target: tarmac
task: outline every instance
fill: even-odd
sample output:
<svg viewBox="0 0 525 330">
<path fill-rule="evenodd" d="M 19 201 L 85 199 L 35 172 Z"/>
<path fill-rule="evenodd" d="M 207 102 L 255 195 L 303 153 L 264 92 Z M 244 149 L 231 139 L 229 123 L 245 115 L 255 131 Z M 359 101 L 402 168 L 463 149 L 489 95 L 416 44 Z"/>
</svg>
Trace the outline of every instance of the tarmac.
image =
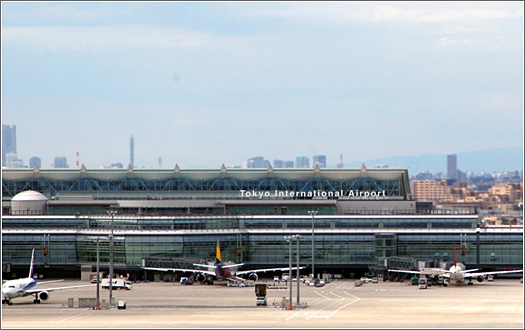
<svg viewBox="0 0 525 330">
<path fill-rule="evenodd" d="M 318 288 L 300 284 L 300 302 L 303 307 L 287 310 L 281 307 L 283 297 L 289 298 L 288 288 L 267 289 L 267 306 L 256 306 L 255 287 L 228 287 L 224 285 L 183 285 L 171 282 L 134 283 L 132 290 L 115 290 L 112 295 L 117 303 L 120 299 L 126 302 L 126 309 L 116 308 L 97 310 L 91 308 L 67 307 L 69 297 L 77 304 L 78 298 L 96 298 L 96 286 L 51 292 L 49 300 L 33 305 L 33 296 L 14 299 L 12 306 L 2 305 L 2 328 L 403 328 L 524 328 L 524 307 L 523 285 L 519 279 L 496 279 L 492 282 L 474 282 L 473 286 L 453 284 L 447 287 L 432 286 L 427 289 L 405 283 L 393 282 L 368 283 L 354 287 L 355 280 L 337 280 Z M 293 304 L 297 302 L 297 283 L 293 282 L 292 290 Z M 100 298 L 107 301 L 110 291 L 100 288 Z M 67 281 L 60 286 L 87 284 L 79 281 Z M 43 284 L 42 288 L 53 287 L 53 284 Z"/>
</svg>

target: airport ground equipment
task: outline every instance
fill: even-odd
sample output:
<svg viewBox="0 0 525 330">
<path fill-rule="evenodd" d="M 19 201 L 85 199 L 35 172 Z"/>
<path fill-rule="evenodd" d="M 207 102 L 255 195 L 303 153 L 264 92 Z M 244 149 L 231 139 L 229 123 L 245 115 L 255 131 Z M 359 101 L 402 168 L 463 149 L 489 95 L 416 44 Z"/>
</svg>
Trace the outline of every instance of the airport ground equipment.
<svg viewBox="0 0 525 330">
<path fill-rule="evenodd" d="M 257 306 L 266 306 L 267 304 L 266 296 L 267 294 L 267 284 L 256 284 L 255 287 L 255 292 L 257 299 Z"/>
<path fill-rule="evenodd" d="M 111 289 L 113 290 L 122 289 L 131 290 L 132 286 L 132 283 L 123 278 L 114 278 L 111 283 Z M 101 285 L 102 284 L 102 289 L 108 289 L 110 288 L 110 284 L 109 279 L 102 279 Z"/>
<path fill-rule="evenodd" d="M 426 277 L 423 276 L 419 278 L 419 289 L 427 289 L 427 281 Z"/>
</svg>

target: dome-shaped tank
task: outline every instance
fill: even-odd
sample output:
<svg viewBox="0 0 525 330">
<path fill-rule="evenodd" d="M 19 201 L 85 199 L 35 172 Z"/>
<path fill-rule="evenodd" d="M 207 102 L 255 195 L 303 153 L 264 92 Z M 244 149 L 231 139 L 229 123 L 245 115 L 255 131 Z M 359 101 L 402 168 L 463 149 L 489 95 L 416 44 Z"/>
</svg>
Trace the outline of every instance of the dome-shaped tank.
<svg viewBox="0 0 525 330">
<path fill-rule="evenodd" d="M 48 198 L 40 192 L 32 191 L 24 191 L 14 196 L 11 200 L 11 213 L 14 215 L 42 215 L 46 213 L 46 209 Z"/>
</svg>

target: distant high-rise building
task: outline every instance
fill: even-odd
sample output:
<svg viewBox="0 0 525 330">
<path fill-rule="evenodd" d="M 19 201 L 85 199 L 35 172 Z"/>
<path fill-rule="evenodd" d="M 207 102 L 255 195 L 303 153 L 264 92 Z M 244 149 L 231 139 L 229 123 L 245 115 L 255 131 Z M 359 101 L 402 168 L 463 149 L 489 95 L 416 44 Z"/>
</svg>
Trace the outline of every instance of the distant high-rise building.
<svg viewBox="0 0 525 330">
<path fill-rule="evenodd" d="M 131 135 L 130 142 L 130 166 L 133 167 L 134 167 L 134 139 L 133 135 Z"/>
<path fill-rule="evenodd" d="M 450 154 L 452 155 L 447 155 L 447 177 L 448 179 L 457 180 L 458 178 L 457 159 L 457 155 L 455 154 Z"/>
<path fill-rule="evenodd" d="M 16 158 L 17 151 L 16 148 L 16 125 L 2 125 L 2 166 L 6 166 L 7 162 L 6 155 L 10 153 L 14 153 Z"/>
<path fill-rule="evenodd" d="M 296 160 L 295 167 L 298 168 L 309 168 L 309 158 L 305 156 L 298 156 L 297 158 L 296 156 Z"/>
<path fill-rule="evenodd" d="M 5 157 L 6 159 L 6 167 L 11 168 L 22 168 L 23 166 L 23 161 L 20 159 L 18 159 L 16 153 L 12 152 L 8 153 L 7 153 Z"/>
<path fill-rule="evenodd" d="M 244 168 L 266 168 L 269 166 L 270 162 L 262 157 L 260 156 L 256 157 L 250 158 L 248 160 L 244 162 Z"/>
<path fill-rule="evenodd" d="M 29 168 L 31 168 L 31 169 L 35 167 L 35 165 L 39 167 L 37 168 L 41 168 L 41 160 L 40 158 L 35 156 L 35 157 L 30 158 L 29 163 Z"/>
<path fill-rule="evenodd" d="M 446 180 L 414 180 L 411 184 L 412 193 L 415 200 L 420 201 L 443 200 L 447 191 L 447 184 Z"/>
<path fill-rule="evenodd" d="M 292 161 L 274 160 L 273 165 L 274 168 L 293 168 L 294 166 L 294 165 L 293 161 Z"/>
<path fill-rule="evenodd" d="M 67 161 L 66 157 L 55 157 L 54 160 L 53 167 L 56 168 L 67 168 Z"/>
<path fill-rule="evenodd" d="M 324 155 L 314 155 L 313 158 L 313 162 L 312 166 L 315 167 L 316 164 L 318 164 L 320 168 L 326 168 L 326 156 Z"/>
</svg>

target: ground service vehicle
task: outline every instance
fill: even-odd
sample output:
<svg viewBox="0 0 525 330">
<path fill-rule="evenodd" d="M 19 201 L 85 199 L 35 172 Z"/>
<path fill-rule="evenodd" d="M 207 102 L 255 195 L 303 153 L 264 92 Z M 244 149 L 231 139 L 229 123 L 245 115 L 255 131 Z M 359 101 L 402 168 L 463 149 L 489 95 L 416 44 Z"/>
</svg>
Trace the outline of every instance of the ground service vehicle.
<svg viewBox="0 0 525 330">
<path fill-rule="evenodd" d="M 255 287 L 255 293 L 257 297 L 257 301 L 256 302 L 257 306 L 266 306 L 267 304 L 266 296 L 267 294 L 267 285 L 265 284 L 256 284 Z"/>
<path fill-rule="evenodd" d="M 426 277 L 423 277 L 419 278 L 419 289 L 427 289 L 427 281 Z"/>
<path fill-rule="evenodd" d="M 114 278 L 112 282 L 112 288 L 113 290 L 117 290 L 122 289 L 131 290 L 132 286 L 132 283 L 123 278 Z M 102 279 L 101 285 L 102 284 L 102 289 L 109 289 L 109 279 L 105 278 L 107 279 Z"/>
</svg>

